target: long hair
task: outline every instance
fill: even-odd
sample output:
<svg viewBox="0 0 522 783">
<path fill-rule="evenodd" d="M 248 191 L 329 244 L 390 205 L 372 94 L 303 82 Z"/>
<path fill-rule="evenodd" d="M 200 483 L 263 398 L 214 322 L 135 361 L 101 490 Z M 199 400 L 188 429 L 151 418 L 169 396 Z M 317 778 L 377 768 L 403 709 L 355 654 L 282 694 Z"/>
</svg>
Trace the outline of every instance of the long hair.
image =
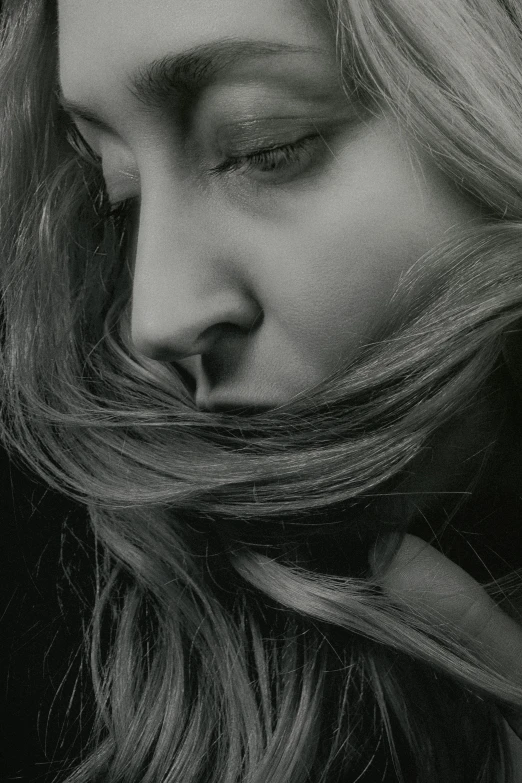
<svg viewBox="0 0 522 783">
<path fill-rule="evenodd" d="M 47 0 L 6 0 L 3 10 L 0 59 L 0 247 L 2 290 L 2 438 L 11 451 L 52 484 L 87 504 L 99 549 L 96 602 L 88 636 L 97 723 L 82 762 L 67 778 L 68 783 L 323 783 L 391 779 L 429 783 L 509 781 L 512 770 L 499 705 L 522 706 L 522 689 L 465 633 L 388 595 L 379 580 L 402 541 L 413 512 L 407 502 L 382 503 L 380 498 L 444 426 L 474 404 L 497 365 L 504 333 L 522 317 L 522 13 L 516 0 L 329 0 L 321 6 L 332 32 L 348 98 L 373 112 L 386 105 L 458 188 L 483 207 L 485 221 L 448 239 L 411 267 L 394 296 L 383 325 L 356 357 L 324 382 L 280 408 L 248 418 L 197 411 L 182 378 L 172 366 L 139 356 L 129 338 L 127 236 L 123 222 L 106 217 L 101 173 L 88 160 L 57 100 L 56 8 Z"/>
</svg>

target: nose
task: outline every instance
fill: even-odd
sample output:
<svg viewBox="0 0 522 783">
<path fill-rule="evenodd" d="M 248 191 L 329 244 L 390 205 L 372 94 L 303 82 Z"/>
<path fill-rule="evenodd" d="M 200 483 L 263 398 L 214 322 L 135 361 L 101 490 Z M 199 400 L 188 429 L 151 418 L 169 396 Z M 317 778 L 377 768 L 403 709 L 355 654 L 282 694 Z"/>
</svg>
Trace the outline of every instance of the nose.
<svg viewBox="0 0 522 783">
<path fill-rule="evenodd" d="M 219 239 L 220 233 L 205 227 L 203 221 L 187 210 L 157 209 L 142 202 L 135 244 L 131 318 L 131 335 L 134 345 L 140 353 L 157 360 L 174 361 L 198 354 L 208 354 L 223 334 L 230 334 L 231 329 L 247 334 L 259 318 L 260 308 Z"/>
</svg>

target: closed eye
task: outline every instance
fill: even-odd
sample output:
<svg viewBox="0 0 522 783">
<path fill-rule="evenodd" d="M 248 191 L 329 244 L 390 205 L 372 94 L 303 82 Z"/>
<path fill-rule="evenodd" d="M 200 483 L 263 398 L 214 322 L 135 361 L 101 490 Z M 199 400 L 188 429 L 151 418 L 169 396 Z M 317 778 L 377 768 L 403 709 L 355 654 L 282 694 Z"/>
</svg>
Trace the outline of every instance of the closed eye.
<svg viewBox="0 0 522 783">
<path fill-rule="evenodd" d="M 67 123 L 65 135 L 66 135 L 66 140 L 78 156 L 83 160 L 101 171 L 102 167 L 102 162 L 101 158 L 92 148 L 83 136 L 75 124 L 70 119 Z"/>
<path fill-rule="evenodd" d="M 207 172 L 212 176 L 235 172 L 244 175 L 248 175 L 261 180 L 276 179 L 290 179 L 307 170 L 314 164 L 319 145 L 324 142 L 320 133 L 313 133 L 294 142 L 257 150 L 241 156 L 229 156 Z"/>
</svg>

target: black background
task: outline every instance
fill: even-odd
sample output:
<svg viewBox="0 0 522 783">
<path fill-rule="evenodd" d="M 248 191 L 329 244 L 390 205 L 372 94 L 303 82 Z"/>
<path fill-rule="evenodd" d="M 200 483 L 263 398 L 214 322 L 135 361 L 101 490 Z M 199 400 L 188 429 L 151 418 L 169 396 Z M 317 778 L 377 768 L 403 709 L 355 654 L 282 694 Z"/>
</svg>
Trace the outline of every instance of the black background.
<svg viewBox="0 0 522 783">
<path fill-rule="evenodd" d="M 63 779 L 67 768 L 78 756 L 90 726 L 90 712 L 88 674 L 80 664 L 84 621 L 92 604 L 94 564 L 85 511 L 19 471 L 0 452 L 1 575 L 3 596 L 0 605 L 1 694 L 4 716 L 0 721 L 2 740 L 0 775 L 1 780 L 48 783 L 56 778 Z M 70 702 L 71 719 L 67 721 L 67 709 Z"/>
</svg>

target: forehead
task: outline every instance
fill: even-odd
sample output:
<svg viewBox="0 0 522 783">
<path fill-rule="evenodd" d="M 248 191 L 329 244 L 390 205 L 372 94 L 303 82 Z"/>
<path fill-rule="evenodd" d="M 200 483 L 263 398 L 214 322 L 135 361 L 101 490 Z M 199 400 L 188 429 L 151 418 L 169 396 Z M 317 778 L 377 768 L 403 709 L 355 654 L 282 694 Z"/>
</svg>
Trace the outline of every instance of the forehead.
<svg viewBox="0 0 522 783">
<path fill-rule="evenodd" d="M 64 94 L 80 101 L 110 104 L 113 91 L 121 90 L 121 85 L 134 73 L 152 61 L 224 39 L 253 40 L 324 48 L 328 43 L 324 25 L 314 11 L 311 0 L 59 0 L 59 32 L 60 80 Z"/>
</svg>

